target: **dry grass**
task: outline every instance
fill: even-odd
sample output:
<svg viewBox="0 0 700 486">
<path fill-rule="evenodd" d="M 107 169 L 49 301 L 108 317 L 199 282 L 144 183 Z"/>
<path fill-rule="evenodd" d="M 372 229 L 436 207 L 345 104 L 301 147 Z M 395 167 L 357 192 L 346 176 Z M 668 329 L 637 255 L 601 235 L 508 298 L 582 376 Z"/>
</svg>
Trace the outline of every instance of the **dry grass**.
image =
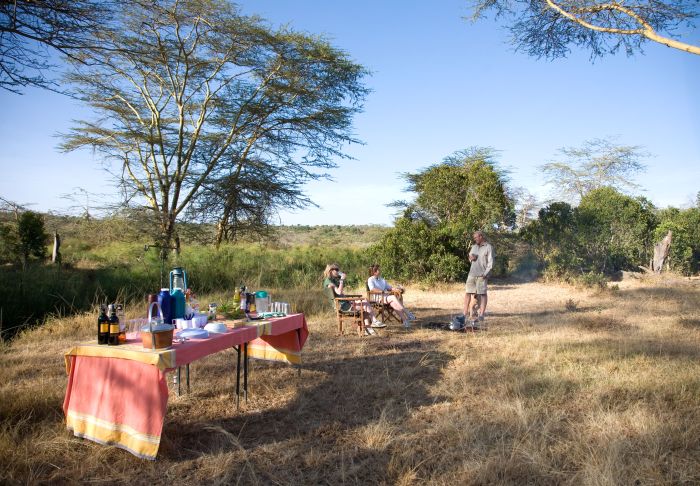
<svg viewBox="0 0 700 486">
<path fill-rule="evenodd" d="M 305 367 L 300 381 L 291 367 L 252 361 L 249 402 L 236 411 L 233 399 L 233 352 L 221 353 L 193 365 L 193 392 L 181 397 L 171 395 L 158 461 L 142 461 L 121 450 L 74 438 L 65 429 L 61 408 L 66 382 L 62 353 L 75 342 L 92 337 L 93 317 L 58 320 L 24 335 L 0 349 L 0 484 L 95 482 L 105 483 L 324 484 L 692 484 L 700 482 L 700 287 L 697 281 L 621 281 L 619 291 L 594 294 L 558 285 L 494 283 L 490 293 L 488 333 L 460 333 L 417 327 L 408 333 L 391 326 L 378 338 L 335 337 L 335 322 L 330 314 L 309 317 L 311 336 L 305 350 Z M 423 323 L 446 322 L 461 309 L 461 285 L 433 293 L 411 288 L 405 298 Z"/>
</svg>

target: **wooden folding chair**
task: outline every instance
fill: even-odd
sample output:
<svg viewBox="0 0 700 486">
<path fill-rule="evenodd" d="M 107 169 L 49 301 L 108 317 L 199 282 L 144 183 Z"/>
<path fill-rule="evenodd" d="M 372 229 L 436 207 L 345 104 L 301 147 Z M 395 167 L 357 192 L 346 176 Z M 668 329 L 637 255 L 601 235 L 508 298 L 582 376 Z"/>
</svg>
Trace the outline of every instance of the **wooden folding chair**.
<svg viewBox="0 0 700 486">
<path fill-rule="evenodd" d="M 360 305 L 357 309 L 342 310 L 342 302 L 352 302 L 363 299 L 363 296 L 359 295 L 352 295 L 336 296 L 334 289 L 328 287 L 324 289 L 324 291 L 329 299 L 333 304 L 338 323 L 338 334 L 343 335 L 343 325 L 344 321 L 350 321 L 352 325 L 358 325 L 358 333 L 360 337 L 365 336 L 365 317 L 364 306 Z"/>
<path fill-rule="evenodd" d="M 375 310 L 379 320 L 386 323 L 392 320 L 400 324 L 404 324 L 396 312 L 386 300 L 387 296 L 396 295 L 393 291 L 370 290 L 368 285 L 366 282 L 367 299 Z"/>
</svg>

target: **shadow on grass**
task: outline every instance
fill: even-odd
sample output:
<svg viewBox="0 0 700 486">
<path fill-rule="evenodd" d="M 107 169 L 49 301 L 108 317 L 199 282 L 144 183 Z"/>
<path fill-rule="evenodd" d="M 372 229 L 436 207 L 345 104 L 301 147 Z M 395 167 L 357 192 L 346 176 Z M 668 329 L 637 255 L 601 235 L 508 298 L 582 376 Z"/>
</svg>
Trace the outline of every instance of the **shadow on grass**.
<svg viewBox="0 0 700 486">
<path fill-rule="evenodd" d="M 700 289 L 687 287 L 657 286 L 652 287 L 644 287 L 625 290 L 620 293 L 630 302 L 635 304 L 645 301 L 658 301 L 661 299 L 673 302 L 676 306 L 688 302 L 698 302 L 700 297 Z M 663 312 L 665 309 L 659 309 L 659 312 Z M 671 307 L 668 311 L 672 311 L 674 307 Z M 663 305 L 666 306 L 666 301 Z"/>
<path fill-rule="evenodd" d="M 560 316 L 570 318 L 574 317 L 578 314 L 584 314 L 588 312 L 602 311 L 611 308 L 613 305 L 602 305 L 579 306 L 574 311 L 565 309 L 563 303 L 561 309 L 549 309 L 537 311 L 505 312 L 487 310 L 487 319 L 502 318 L 523 318 L 535 321 L 542 319 Z M 456 316 L 461 316 L 463 311 L 456 309 L 450 312 L 446 312 L 443 310 L 437 310 L 433 308 L 418 308 L 414 311 L 421 314 L 418 322 L 419 328 L 421 323 L 429 323 L 429 325 L 424 325 L 425 328 L 438 328 L 437 323 L 444 323 L 446 325 Z"/>
<path fill-rule="evenodd" d="M 577 353 L 584 352 L 586 356 L 618 360 L 633 359 L 639 357 L 693 360 L 700 358 L 700 351 L 696 345 L 682 341 L 666 339 L 662 341 L 653 337 L 646 339 L 641 338 L 637 339 L 626 337 L 622 339 L 600 338 L 584 342 L 567 343 L 566 348 Z"/>
<path fill-rule="evenodd" d="M 693 318 L 681 317 L 678 321 L 681 326 L 685 328 L 692 329 L 700 329 L 700 318 Z"/>
<path fill-rule="evenodd" d="M 442 401 L 428 392 L 441 376 L 441 371 L 453 358 L 418 339 L 394 343 L 375 343 L 378 349 L 393 349 L 393 353 L 339 360 L 330 358 L 305 364 L 295 397 L 283 407 L 239 413 L 227 418 L 179 423 L 169 430 L 177 430 L 170 435 L 165 427 L 159 458 L 176 462 L 191 460 L 207 455 L 240 451 L 240 462 L 252 451 L 260 451 L 259 460 L 267 455 L 266 451 L 284 448 L 287 459 L 280 460 L 280 468 L 284 468 L 284 483 L 338 483 L 351 477 L 353 482 L 378 481 L 387 477 L 388 454 L 384 453 L 382 444 L 391 442 L 392 430 L 406 418 L 410 410 Z M 277 482 L 266 467 L 256 467 L 249 477 L 243 476 L 243 481 Z M 280 369 L 272 369 L 271 385 L 289 388 L 290 369 L 285 368 L 286 379 L 279 377 Z M 301 458 L 312 450 L 318 451 L 316 459 L 307 459 L 305 468 Z M 304 383 L 304 374 L 315 374 L 323 377 L 310 379 L 311 385 Z M 260 379 L 265 371 L 261 370 L 255 379 Z M 353 437 L 360 438 L 357 442 L 347 442 Z M 221 440 L 227 434 L 232 440 Z M 297 457 L 299 461 L 289 460 L 291 456 Z M 206 433 L 209 429 L 220 433 Z"/>
</svg>

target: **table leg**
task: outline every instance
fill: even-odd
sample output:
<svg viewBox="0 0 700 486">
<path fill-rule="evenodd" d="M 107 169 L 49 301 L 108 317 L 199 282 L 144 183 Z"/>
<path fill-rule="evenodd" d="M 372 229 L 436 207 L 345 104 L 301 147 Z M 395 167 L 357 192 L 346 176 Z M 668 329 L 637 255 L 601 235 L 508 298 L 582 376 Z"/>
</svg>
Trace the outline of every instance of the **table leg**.
<svg viewBox="0 0 700 486">
<path fill-rule="evenodd" d="M 190 392 L 190 366 L 189 362 L 186 366 L 186 388 L 188 395 Z"/>
<path fill-rule="evenodd" d="M 241 358 L 241 354 L 240 345 L 233 348 L 236 350 L 237 359 L 236 368 L 236 404 L 238 410 L 240 401 L 240 378 Z"/>
<path fill-rule="evenodd" d="M 248 343 L 243 343 L 244 355 L 244 361 L 243 365 L 244 369 L 244 399 L 247 404 L 248 386 Z"/>
<path fill-rule="evenodd" d="M 299 344 L 301 350 L 301 328 L 296 329 Z M 297 372 L 299 379 L 301 376 L 301 370 L 302 368 L 301 361 L 299 365 L 297 365 Z M 300 353 L 300 358 L 301 356 L 301 351 Z"/>
<path fill-rule="evenodd" d="M 177 371 L 177 386 L 178 384 L 177 390 L 178 396 L 181 396 L 181 368 L 182 367 L 178 366 Z"/>
</svg>

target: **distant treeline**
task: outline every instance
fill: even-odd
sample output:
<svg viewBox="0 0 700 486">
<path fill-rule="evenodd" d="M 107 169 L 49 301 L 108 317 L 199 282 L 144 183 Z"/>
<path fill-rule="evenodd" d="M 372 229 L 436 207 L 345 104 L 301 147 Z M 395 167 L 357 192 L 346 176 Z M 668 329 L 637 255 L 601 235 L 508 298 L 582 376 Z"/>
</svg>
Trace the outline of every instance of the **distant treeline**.
<svg viewBox="0 0 700 486">
<path fill-rule="evenodd" d="M 0 241 L 0 320 L 4 334 L 24 325 L 39 322 L 49 313 L 62 314 L 85 310 L 102 301 L 142 302 L 146 295 L 160 289 L 162 267 L 166 286 L 168 271 L 176 265 L 187 268 L 190 287 L 199 294 L 230 292 L 242 283 L 252 288 L 318 290 L 325 264 L 337 261 L 349 275 L 349 284 L 361 288 L 370 264 L 379 262 L 388 278 L 405 282 L 452 282 L 464 279 L 469 269 L 466 256 L 472 229 L 482 227 L 496 248 L 495 276 L 517 275 L 570 280 L 589 285 L 603 284 L 620 270 L 636 270 L 649 264 L 654 246 L 670 229 L 674 236 L 667 268 L 682 274 L 696 274 L 700 268 L 700 207 L 656 209 L 646 198 L 625 195 L 607 186 L 587 193 L 576 207 L 560 201 L 542 207 L 535 218 L 519 226 L 506 223 L 482 225 L 476 220 L 468 224 L 441 222 L 414 208 L 407 209 L 391 228 L 380 226 L 300 226 L 272 227 L 255 241 L 222 244 L 218 249 L 212 243 L 213 228 L 207 225 L 181 224 L 181 253 L 169 251 L 164 265 L 157 248 L 144 249 L 152 241 L 146 229 L 127 217 L 93 218 L 60 217 L 49 215 L 27 218 L 35 223 L 43 218 L 45 250 L 21 264 Z M 46 258 L 53 231 L 62 235 L 61 264 L 51 265 Z M 0 214 L 1 237 L 13 223 L 12 213 Z"/>
</svg>

